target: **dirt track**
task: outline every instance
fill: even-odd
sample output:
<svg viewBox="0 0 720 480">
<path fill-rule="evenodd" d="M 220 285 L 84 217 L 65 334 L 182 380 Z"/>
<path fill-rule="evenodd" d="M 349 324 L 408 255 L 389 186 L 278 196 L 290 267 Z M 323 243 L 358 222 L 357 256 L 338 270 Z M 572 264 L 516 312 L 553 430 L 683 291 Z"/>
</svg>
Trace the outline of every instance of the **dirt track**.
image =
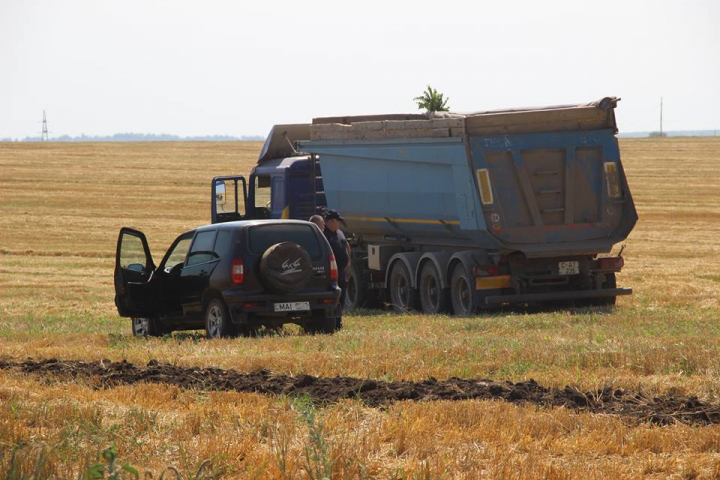
<svg viewBox="0 0 720 480">
<path fill-rule="evenodd" d="M 502 400 L 514 403 L 528 403 L 546 407 L 561 406 L 574 410 L 622 416 L 657 424 L 668 424 L 679 422 L 694 425 L 720 424 L 720 405 L 704 403 L 694 396 L 688 397 L 667 394 L 659 397 L 649 397 L 639 392 L 609 388 L 585 393 L 570 387 L 559 390 L 549 389 L 531 381 L 514 383 L 486 380 L 451 378 L 442 382 L 432 378 L 419 382 L 388 382 L 347 377 L 319 378 L 308 375 L 293 376 L 275 375 L 265 370 L 249 373 L 211 368 L 179 367 L 152 361 L 146 366 L 139 366 L 126 362 L 90 362 L 49 359 L 39 361 L 29 360 L 22 362 L 0 361 L 0 369 L 43 375 L 51 375 L 66 379 L 82 379 L 99 387 L 110 387 L 144 382 L 174 385 L 184 388 L 225 391 L 253 392 L 276 395 L 283 394 L 294 396 L 308 395 L 316 403 L 330 403 L 346 398 L 356 398 L 371 406 L 382 406 L 400 400 L 426 401 L 431 400 Z"/>
</svg>

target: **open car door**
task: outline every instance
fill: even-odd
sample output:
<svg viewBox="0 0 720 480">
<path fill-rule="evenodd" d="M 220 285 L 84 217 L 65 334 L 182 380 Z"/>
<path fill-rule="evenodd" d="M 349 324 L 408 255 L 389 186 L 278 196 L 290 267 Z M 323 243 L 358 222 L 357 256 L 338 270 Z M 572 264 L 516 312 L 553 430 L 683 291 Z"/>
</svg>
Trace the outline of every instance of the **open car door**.
<svg viewBox="0 0 720 480">
<path fill-rule="evenodd" d="M 116 262 L 114 279 L 116 294 L 115 301 L 120 317 L 132 317 L 153 318 L 158 316 L 160 312 L 160 302 L 150 283 L 155 268 L 145 235 L 141 232 L 128 228 L 122 228 L 119 234 L 116 253 Z"/>
<path fill-rule="evenodd" d="M 224 176 L 220 177 L 214 177 L 212 182 L 211 213 L 211 224 L 242 220 L 247 218 L 246 210 L 247 188 L 246 179 L 242 176 Z"/>
</svg>

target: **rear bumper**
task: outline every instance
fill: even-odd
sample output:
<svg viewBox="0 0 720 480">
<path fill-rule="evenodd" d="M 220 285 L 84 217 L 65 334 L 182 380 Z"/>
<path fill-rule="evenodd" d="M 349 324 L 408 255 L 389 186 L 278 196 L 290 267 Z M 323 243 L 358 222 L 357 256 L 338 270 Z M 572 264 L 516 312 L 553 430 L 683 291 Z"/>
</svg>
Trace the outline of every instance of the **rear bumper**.
<svg viewBox="0 0 720 480">
<path fill-rule="evenodd" d="M 242 291 L 231 290 L 223 292 L 223 298 L 230 309 L 235 312 L 250 313 L 272 313 L 276 315 L 283 315 L 274 311 L 274 303 L 301 302 L 309 302 L 310 306 L 310 310 L 320 310 L 335 309 L 341 294 L 341 288 L 335 287 L 331 290 L 324 291 L 294 294 L 271 294 L 249 295 Z M 285 316 L 291 316 L 304 313 L 303 312 L 284 312 Z"/>
<path fill-rule="evenodd" d="M 560 300 L 570 300 L 613 297 L 632 294 L 632 289 L 626 288 L 618 288 L 614 289 L 590 290 L 579 291 L 551 292 L 529 294 L 509 295 L 496 295 L 485 297 L 485 305 L 497 305 L 509 303 L 514 304 L 532 302 Z"/>
</svg>

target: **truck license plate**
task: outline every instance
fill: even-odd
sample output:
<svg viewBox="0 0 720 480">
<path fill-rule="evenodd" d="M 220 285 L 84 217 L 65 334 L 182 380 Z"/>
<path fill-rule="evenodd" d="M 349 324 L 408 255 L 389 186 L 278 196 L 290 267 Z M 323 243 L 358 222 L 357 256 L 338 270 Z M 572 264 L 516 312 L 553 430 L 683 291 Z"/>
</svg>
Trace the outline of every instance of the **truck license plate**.
<svg viewBox="0 0 720 480">
<path fill-rule="evenodd" d="M 274 303 L 274 311 L 277 312 L 300 311 L 305 311 L 310 310 L 309 302 L 286 302 L 282 303 Z"/>
<path fill-rule="evenodd" d="M 559 275 L 574 275 L 579 274 L 579 261 L 567 261 L 565 262 L 559 262 Z"/>
</svg>

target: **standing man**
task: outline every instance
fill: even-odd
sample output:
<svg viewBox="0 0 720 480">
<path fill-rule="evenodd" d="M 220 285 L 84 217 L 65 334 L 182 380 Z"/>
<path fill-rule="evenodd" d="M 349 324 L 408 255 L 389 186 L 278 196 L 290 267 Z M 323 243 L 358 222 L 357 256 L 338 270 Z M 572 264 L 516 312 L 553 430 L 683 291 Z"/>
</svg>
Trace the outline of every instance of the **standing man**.
<svg viewBox="0 0 720 480">
<path fill-rule="evenodd" d="M 341 294 L 338 307 L 340 314 L 337 319 L 337 329 L 342 328 L 342 313 L 345 297 L 347 285 L 346 273 L 347 273 L 350 259 L 348 243 L 344 235 L 339 229 L 340 225 L 345 222 L 343 218 L 336 210 L 328 210 L 325 216 L 325 226 L 324 233 L 330 245 L 336 260 L 338 271 L 338 285 L 341 289 Z"/>
<path fill-rule="evenodd" d="M 324 233 L 325 226 L 325 222 L 322 216 L 320 215 L 314 215 L 309 218 L 309 222 L 315 223 L 322 233 L 323 231 Z"/>
</svg>

